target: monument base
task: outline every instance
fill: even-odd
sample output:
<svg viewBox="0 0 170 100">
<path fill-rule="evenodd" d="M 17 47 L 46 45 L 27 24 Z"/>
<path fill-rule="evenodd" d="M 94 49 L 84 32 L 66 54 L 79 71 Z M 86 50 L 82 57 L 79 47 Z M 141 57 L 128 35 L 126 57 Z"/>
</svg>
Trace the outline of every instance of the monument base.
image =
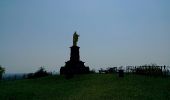
<svg viewBox="0 0 170 100">
<path fill-rule="evenodd" d="M 70 74 L 70 76 L 76 74 L 84 74 L 89 73 L 89 67 L 87 67 L 83 64 L 85 63 L 80 60 L 79 49 L 80 47 L 73 45 L 74 46 L 70 47 L 71 52 L 70 53 L 70 60 L 66 62 L 65 61 L 65 66 L 60 68 L 60 75 L 65 75 L 69 76 Z"/>
<path fill-rule="evenodd" d="M 67 61 L 65 66 L 63 67 L 61 67 L 60 71 L 60 75 L 64 75 L 77 74 L 85 74 L 89 73 L 89 67 L 85 67 L 84 64 L 84 62 L 80 61 L 79 62 L 75 62 Z"/>
</svg>

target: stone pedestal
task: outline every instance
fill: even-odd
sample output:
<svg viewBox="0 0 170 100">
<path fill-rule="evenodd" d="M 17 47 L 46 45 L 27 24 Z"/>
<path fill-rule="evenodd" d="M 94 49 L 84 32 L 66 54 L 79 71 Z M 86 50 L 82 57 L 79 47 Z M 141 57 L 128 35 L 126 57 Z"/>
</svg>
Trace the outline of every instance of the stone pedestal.
<svg viewBox="0 0 170 100">
<path fill-rule="evenodd" d="M 61 67 L 60 72 L 61 75 L 64 74 L 68 75 L 71 74 L 69 75 L 74 74 L 82 74 L 89 73 L 89 67 L 85 67 L 84 62 L 83 63 L 80 59 L 79 50 L 80 47 L 76 46 L 73 46 L 69 48 L 71 49 L 70 56 L 70 60 L 66 62 L 65 61 L 65 66 L 63 67 Z"/>
</svg>

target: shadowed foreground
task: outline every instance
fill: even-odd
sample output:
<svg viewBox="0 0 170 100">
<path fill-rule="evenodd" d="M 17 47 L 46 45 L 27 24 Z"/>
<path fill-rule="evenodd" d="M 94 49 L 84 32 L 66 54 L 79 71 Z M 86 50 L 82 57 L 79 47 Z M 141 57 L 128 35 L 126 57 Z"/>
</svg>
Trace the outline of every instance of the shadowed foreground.
<svg viewBox="0 0 170 100">
<path fill-rule="evenodd" d="M 136 100 L 170 100 L 170 78 L 155 77 L 151 77 L 132 75 L 127 75 L 123 78 L 118 78 L 117 75 L 109 74 L 89 74 L 91 75 L 87 75 L 75 76 L 74 78 L 67 80 L 62 76 L 52 76 L 36 79 L 30 79 L 11 81 L 1 81 L 0 84 L 0 100 L 83 100 Z"/>
</svg>

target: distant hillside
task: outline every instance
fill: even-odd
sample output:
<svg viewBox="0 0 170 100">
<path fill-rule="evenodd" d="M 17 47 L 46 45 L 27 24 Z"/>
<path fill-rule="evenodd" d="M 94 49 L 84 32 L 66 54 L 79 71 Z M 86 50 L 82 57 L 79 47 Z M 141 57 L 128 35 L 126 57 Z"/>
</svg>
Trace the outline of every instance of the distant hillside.
<svg viewBox="0 0 170 100">
<path fill-rule="evenodd" d="M 0 100 L 170 100 L 170 78 L 154 77 L 150 77 L 134 75 L 127 75 L 126 74 L 124 78 L 119 78 L 117 75 L 113 74 L 88 74 L 90 75 L 85 75 L 75 76 L 71 79 L 68 80 L 63 77 L 65 76 L 51 76 L 42 78 L 34 79 L 15 80 L 15 81 L 10 80 L 8 81 L 0 81 Z"/>
<path fill-rule="evenodd" d="M 2 79 L 5 80 L 12 80 L 23 79 L 23 76 L 27 74 L 23 73 L 5 73 L 4 75 L 3 73 Z"/>
</svg>

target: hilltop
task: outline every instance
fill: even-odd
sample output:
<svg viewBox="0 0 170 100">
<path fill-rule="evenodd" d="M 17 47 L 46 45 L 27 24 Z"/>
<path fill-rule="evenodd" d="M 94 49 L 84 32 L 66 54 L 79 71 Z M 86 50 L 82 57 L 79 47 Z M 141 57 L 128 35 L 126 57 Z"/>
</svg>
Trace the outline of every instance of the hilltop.
<svg viewBox="0 0 170 100">
<path fill-rule="evenodd" d="M 29 79 L 9 81 L 1 81 L 0 84 L 0 100 L 83 100 L 136 100 L 170 100 L 170 78 L 154 77 L 149 77 L 137 75 L 127 75 L 126 74 L 124 78 L 120 78 L 115 74 L 90 74 L 86 75 L 75 76 L 71 79 L 65 79 L 64 76 L 50 76 L 41 78 L 33 79 Z"/>
</svg>

